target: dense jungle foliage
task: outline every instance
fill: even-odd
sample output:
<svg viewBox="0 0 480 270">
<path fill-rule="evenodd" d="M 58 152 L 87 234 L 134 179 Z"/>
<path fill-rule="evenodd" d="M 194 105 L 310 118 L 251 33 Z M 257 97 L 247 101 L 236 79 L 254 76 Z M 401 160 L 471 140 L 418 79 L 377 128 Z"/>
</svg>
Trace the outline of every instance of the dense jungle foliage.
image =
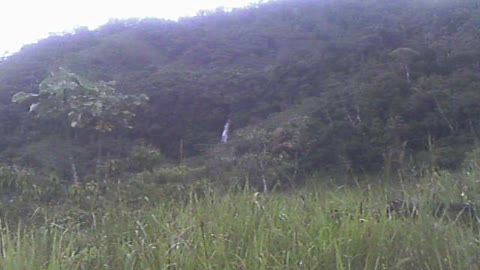
<svg viewBox="0 0 480 270">
<path fill-rule="evenodd" d="M 203 11 L 194 17 L 171 21 L 156 19 L 114 20 L 95 30 L 81 28 L 24 46 L 20 52 L 0 59 L 0 269 L 397 269 L 477 269 L 480 264 L 480 149 L 478 142 L 480 127 L 480 6 L 479 0 L 278 0 L 232 10 Z M 227 142 L 221 142 L 225 123 L 231 123 Z"/>
<path fill-rule="evenodd" d="M 20 52 L 2 59 L 0 65 L 0 154 L 7 171 L 31 167 L 47 176 L 69 181 L 105 180 L 119 174 L 144 172 L 156 175 L 168 165 L 187 164 L 172 167 L 173 174 L 188 175 L 194 171 L 197 177 L 248 179 L 265 187 L 277 181 L 295 185 L 303 175 L 315 172 L 382 173 L 386 176 L 410 173 L 421 174 L 426 170 L 454 169 L 461 165 L 466 152 L 476 145 L 480 123 L 480 3 L 475 0 L 372 1 L 286 0 L 264 3 L 240 9 L 207 11 L 175 22 L 157 19 L 114 20 L 95 30 L 80 28 L 71 33 L 59 34 L 23 47 Z M 74 90 L 77 97 L 56 96 L 55 110 L 50 107 L 55 101 L 42 94 L 58 77 L 62 71 L 85 82 L 84 93 Z M 129 117 L 127 125 L 118 108 L 106 106 L 108 99 L 143 99 L 141 106 L 122 105 Z M 227 119 L 232 121 L 231 142 L 220 145 L 220 135 Z M 38 100 L 38 94 L 49 111 L 32 110 L 39 101 L 24 102 L 27 95 Z M 101 114 L 91 102 L 103 94 L 107 95 Z M 71 123 L 73 115 L 77 117 L 88 115 L 90 120 L 82 126 Z"/>
</svg>

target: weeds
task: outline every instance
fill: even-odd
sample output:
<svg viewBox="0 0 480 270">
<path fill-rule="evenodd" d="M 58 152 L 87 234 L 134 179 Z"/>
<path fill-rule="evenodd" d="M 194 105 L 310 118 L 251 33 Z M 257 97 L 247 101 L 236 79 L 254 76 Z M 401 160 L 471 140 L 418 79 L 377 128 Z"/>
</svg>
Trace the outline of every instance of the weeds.
<svg viewBox="0 0 480 270">
<path fill-rule="evenodd" d="M 198 193 L 198 187 L 186 193 L 181 202 L 174 200 L 157 201 L 153 204 L 130 207 L 124 198 L 100 207 L 82 202 L 77 205 L 40 207 L 35 212 L 35 222 L 21 222 L 12 227 L 7 220 L 2 221 L 0 269 L 284 269 L 477 269 L 480 248 L 479 233 L 475 227 L 459 224 L 450 219 L 440 218 L 428 212 L 420 206 L 432 199 L 432 182 L 424 179 L 422 183 L 402 184 L 405 199 L 414 198 L 420 205 L 416 218 L 389 218 L 385 210 L 386 202 L 393 200 L 399 191 L 380 185 L 363 185 L 335 187 L 328 185 L 318 185 L 290 192 L 262 194 L 248 189 L 232 189 L 227 192 L 213 191 L 210 185 L 203 189 L 210 191 Z M 465 176 L 462 183 L 453 183 L 450 175 L 438 180 L 441 185 L 459 187 L 441 191 L 435 186 L 438 197 L 455 198 L 450 192 L 466 193 L 476 188 L 474 179 Z M 464 185 L 471 185 L 465 192 Z M 153 197 L 149 200 L 161 200 Z"/>
</svg>

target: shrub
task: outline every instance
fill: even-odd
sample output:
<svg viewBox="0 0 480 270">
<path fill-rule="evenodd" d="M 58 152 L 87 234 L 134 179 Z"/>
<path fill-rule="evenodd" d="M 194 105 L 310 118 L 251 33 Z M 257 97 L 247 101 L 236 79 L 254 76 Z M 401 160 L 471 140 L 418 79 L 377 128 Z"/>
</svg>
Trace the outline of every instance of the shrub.
<svg viewBox="0 0 480 270">
<path fill-rule="evenodd" d="M 140 171 L 144 170 L 148 170 L 152 171 L 154 167 L 160 164 L 164 159 L 164 157 L 160 150 L 152 145 L 141 144 L 133 147 L 130 153 L 129 162 L 130 160 L 130 165 L 132 169 Z"/>
</svg>

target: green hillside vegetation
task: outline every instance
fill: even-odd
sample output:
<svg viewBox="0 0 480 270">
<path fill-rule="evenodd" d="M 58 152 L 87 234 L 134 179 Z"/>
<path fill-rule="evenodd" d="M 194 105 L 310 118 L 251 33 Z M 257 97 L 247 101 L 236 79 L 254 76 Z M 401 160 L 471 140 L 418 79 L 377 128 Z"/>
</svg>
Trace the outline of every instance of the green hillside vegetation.
<svg viewBox="0 0 480 270">
<path fill-rule="evenodd" d="M 478 124 L 478 93 L 479 76 L 478 1 L 372 1 L 278 1 L 227 12 L 219 10 L 174 22 L 153 19 L 113 21 L 93 31 L 80 28 L 73 33 L 51 37 L 23 48 L 20 52 L 3 60 L 0 69 L 0 100 L 2 104 L 2 156 L 12 162 L 25 162 L 32 166 L 45 166 L 32 148 L 48 148 L 54 123 L 33 122 L 24 107 L 10 103 L 12 95 L 18 92 L 37 92 L 38 86 L 50 73 L 61 67 L 91 81 L 115 81 L 117 90 L 126 94 L 144 94 L 151 97 L 147 107 L 137 112 L 132 131 L 114 130 L 105 141 L 105 150 L 112 158 L 124 157 L 130 145 L 142 142 L 153 145 L 172 161 L 179 161 L 179 143 L 183 140 L 185 157 L 194 157 L 202 154 L 219 141 L 219 134 L 226 120 L 231 118 L 234 130 L 258 124 L 264 119 L 313 97 L 318 98 L 316 109 L 308 115 L 309 119 L 297 148 L 303 169 L 310 172 L 323 168 L 376 172 L 385 168 L 396 169 L 409 166 L 410 158 L 417 167 L 457 168 L 462 161 L 465 153 L 475 141 Z M 84 138 L 82 160 L 90 160 L 92 139 Z M 67 170 L 54 160 L 56 172 L 68 177 Z"/>
<path fill-rule="evenodd" d="M 229 11 L 220 8 L 176 21 L 153 19 L 113 20 L 95 30 L 82 29 L 51 36 L 0 60 L 0 269 L 475 269 L 479 263 L 479 202 L 480 62 L 480 2 L 476 0 L 357 0 L 277 0 Z M 232 120 L 228 143 L 220 143 L 222 130 L 227 120 Z"/>
</svg>

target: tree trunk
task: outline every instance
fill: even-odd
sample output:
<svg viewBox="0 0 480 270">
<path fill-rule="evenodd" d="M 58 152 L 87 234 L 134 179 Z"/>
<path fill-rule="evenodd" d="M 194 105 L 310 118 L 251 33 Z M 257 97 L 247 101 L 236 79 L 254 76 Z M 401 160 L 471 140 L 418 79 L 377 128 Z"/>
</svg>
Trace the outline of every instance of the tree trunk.
<svg viewBox="0 0 480 270">
<path fill-rule="evenodd" d="M 407 82 L 409 83 L 411 82 L 410 75 L 410 70 L 407 64 L 405 63 L 403 64 L 404 66 L 406 77 Z"/>
<path fill-rule="evenodd" d="M 264 163 L 268 162 L 266 159 L 266 153 L 267 155 L 266 149 L 266 145 L 264 145 L 264 148 L 263 153 L 259 160 L 259 164 L 261 172 L 261 178 L 263 186 L 263 192 L 266 193 L 268 192 L 268 187 L 266 178 L 265 173 L 266 175 L 266 164 Z"/>
<path fill-rule="evenodd" d="M 97 178 L 99 177 L 101 165 L 102 157 L 102 146 L 103 148 L 102 141 L 103 137 L 101 132 L 98 133 L 97 142 L 97 155 L 96 168 L 96 172 Z M 98 178 L 97 180 L 99 180 Z"/>
<path fill-rule="evenodd" d="M 74 185 L 78 185 L 79 181 L 78 170 L 76 165 L 74 156 L 73 151 L 74 141 L 76 140 L 77 134 L 75 129 L 73 129 L 74 133 L 72 139 L 70 126 L 68 121 L 66 121 L 64 125 L 64 129 L 65 139 L 67 140 L 68 150 L 67 148 L 68 154 L 68 156 L 72 173 L 72 178 Z"/>
<path fill-rule="evenodd" d="M 179 152 L 179 163 L 181 164 L 183 163 L 184 151 L 184 143 L 183 139 L 184 138 L 180 139 Z"/>
<path fill-rule="evenodd" d="M 71 166 L 73 179 L 74 185 L 78 185 L 79 183 L 79 179 L 76 165 L 73 157 L 71 153 L 70 153 L 69 157 Z"/>
</svg>

